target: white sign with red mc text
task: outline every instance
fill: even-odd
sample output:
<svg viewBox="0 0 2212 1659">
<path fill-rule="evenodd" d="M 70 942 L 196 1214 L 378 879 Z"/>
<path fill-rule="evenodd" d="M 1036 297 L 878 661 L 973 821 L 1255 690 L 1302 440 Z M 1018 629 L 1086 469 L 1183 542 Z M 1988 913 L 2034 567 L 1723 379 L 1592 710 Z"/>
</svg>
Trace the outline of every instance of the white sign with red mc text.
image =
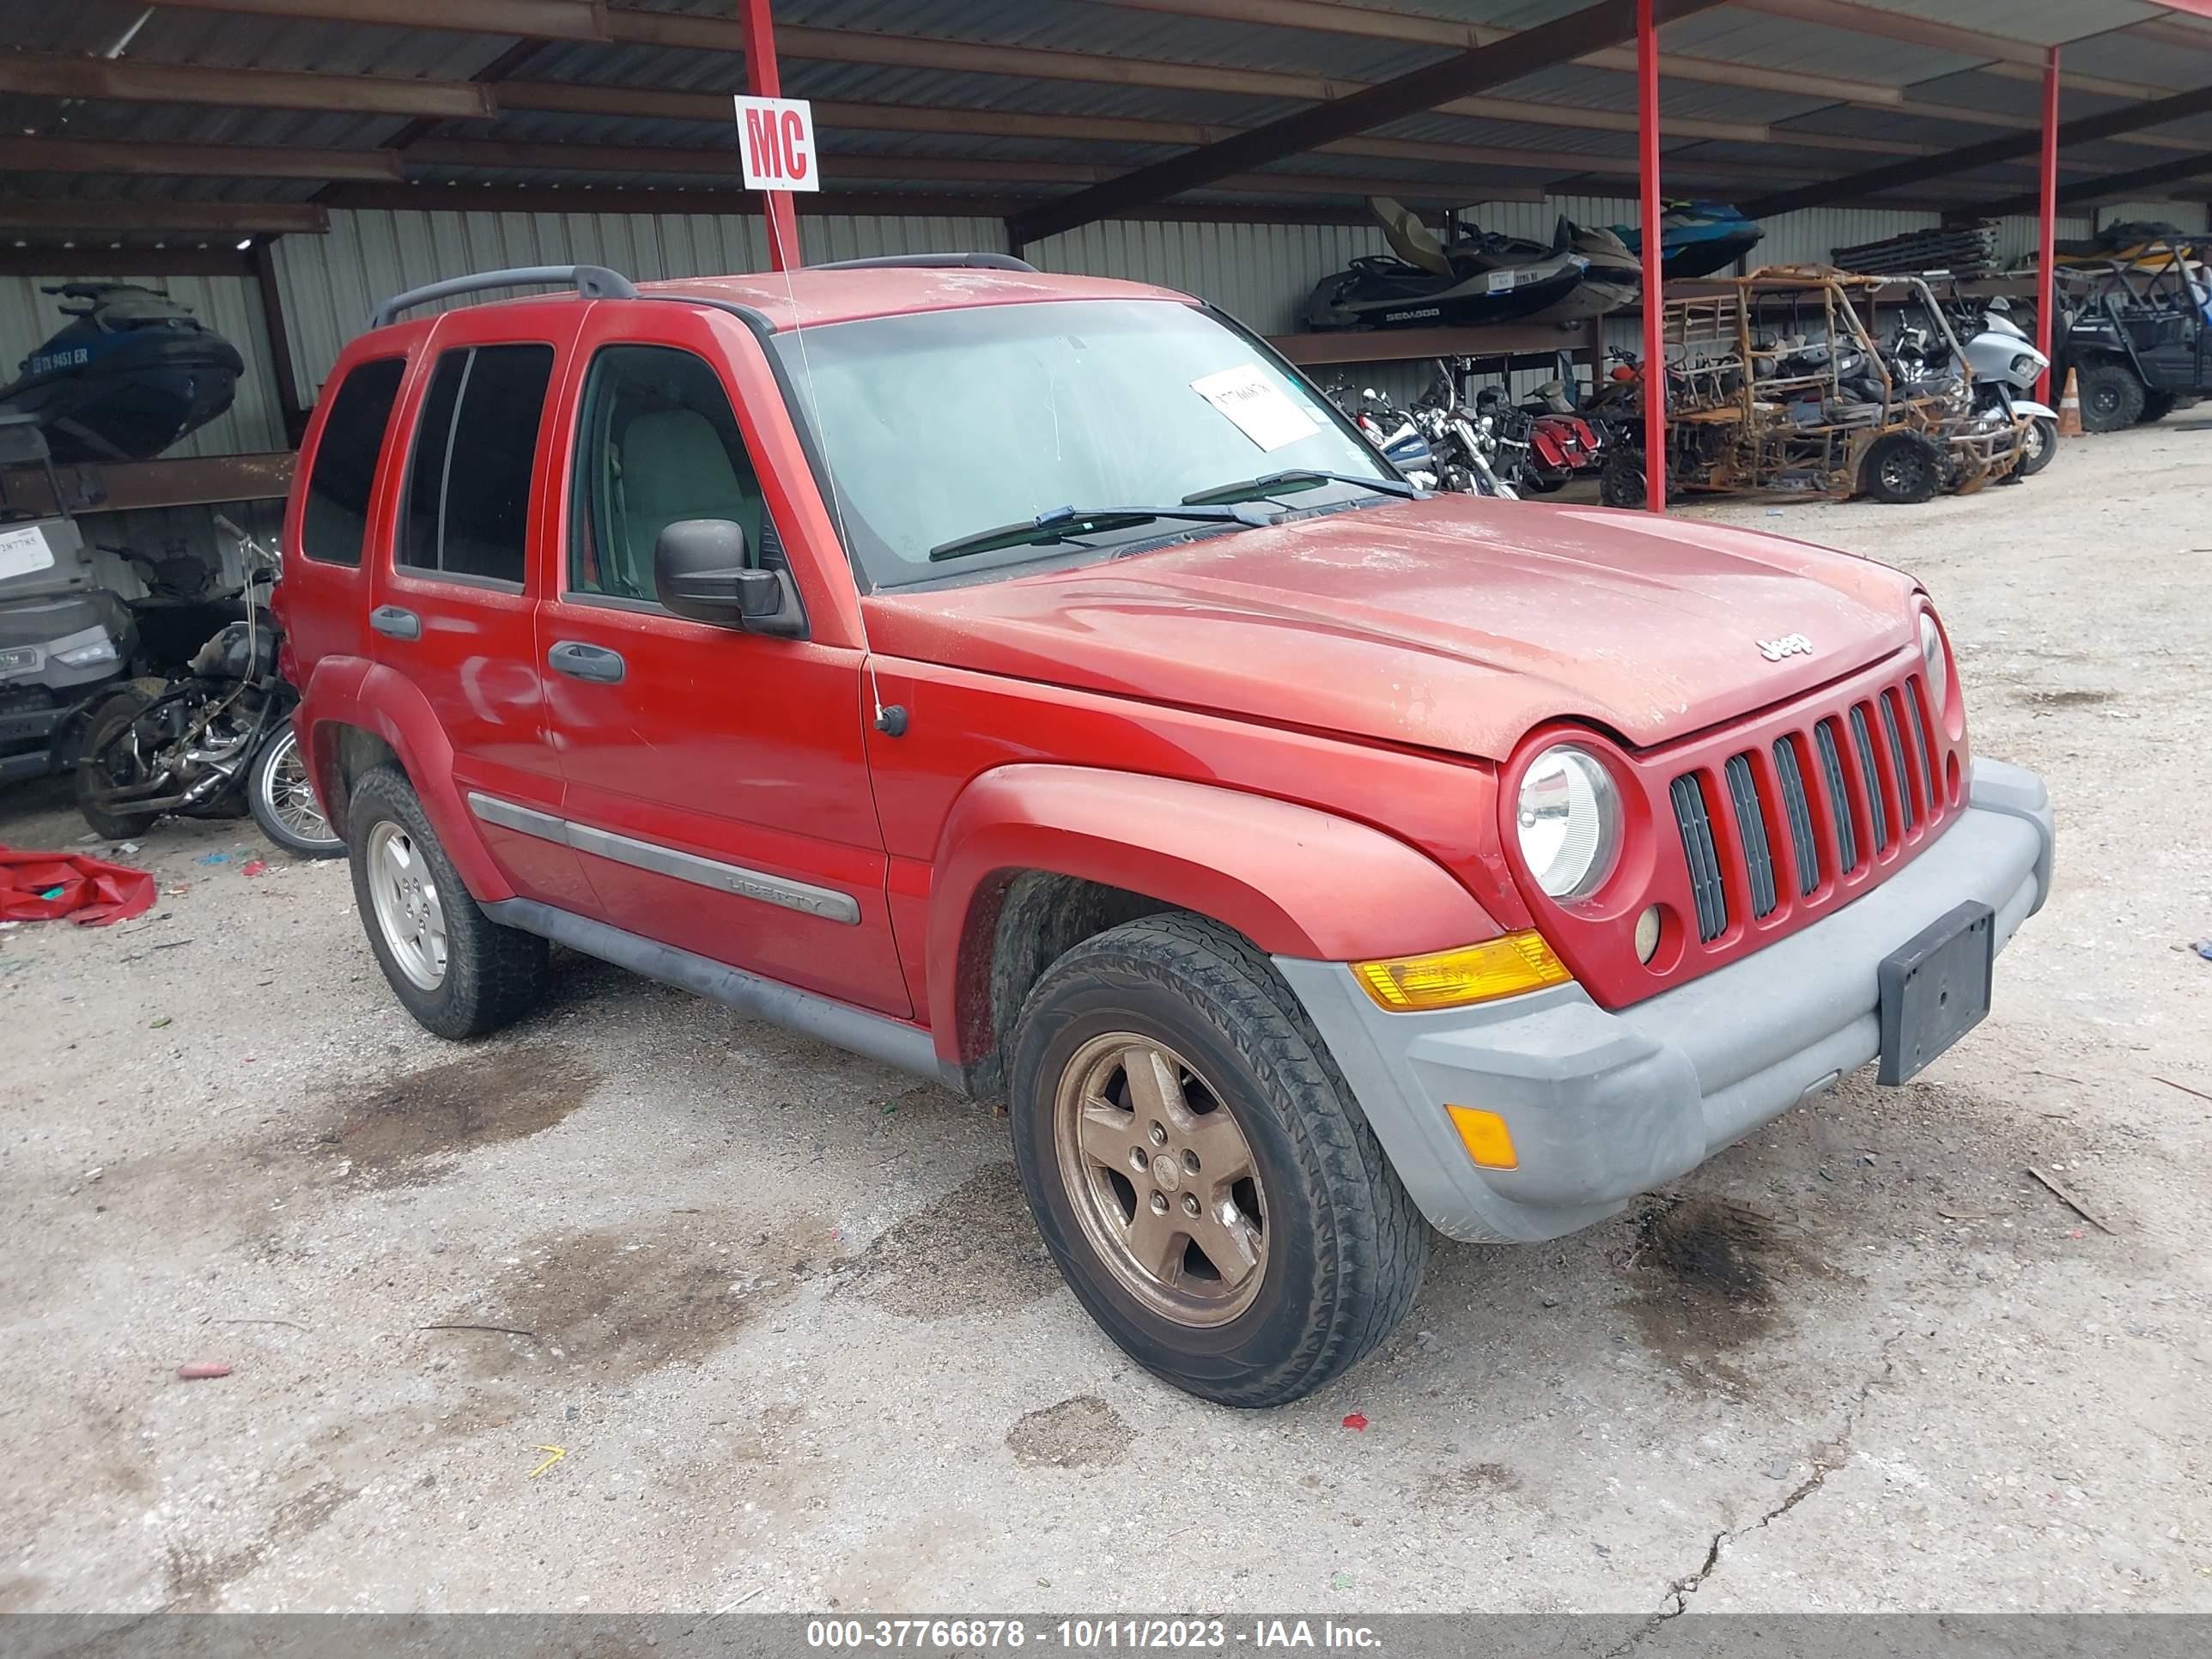
<svg viewBox="0 0 2212 1659">
<path fill-rule="evenodd" d="M 734 98 L 745 187 L 751 190 L 817 191 L 821 188 L 815 155 L 811 104 L 808 100 L 738 96 Z"/>
</svg>

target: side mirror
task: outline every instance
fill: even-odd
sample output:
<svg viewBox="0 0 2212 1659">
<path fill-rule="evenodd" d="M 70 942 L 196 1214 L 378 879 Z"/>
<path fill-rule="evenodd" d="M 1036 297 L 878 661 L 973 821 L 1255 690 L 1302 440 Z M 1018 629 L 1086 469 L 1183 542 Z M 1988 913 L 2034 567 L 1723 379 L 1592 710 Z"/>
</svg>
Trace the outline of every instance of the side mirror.
<svg viewBox="0 0 2212 1659">
<path fill-rule="evenodd" d="M 660 532 L 654 548 L 655 588 L 659 602 L 677 616 L 763 634 L 796 636 L 804 632 L 804 620 L 787 574 L 748 566 L 748 541 L 738 525 L 726 520 L 686 520 L 672 522 Z"/>
</svg>

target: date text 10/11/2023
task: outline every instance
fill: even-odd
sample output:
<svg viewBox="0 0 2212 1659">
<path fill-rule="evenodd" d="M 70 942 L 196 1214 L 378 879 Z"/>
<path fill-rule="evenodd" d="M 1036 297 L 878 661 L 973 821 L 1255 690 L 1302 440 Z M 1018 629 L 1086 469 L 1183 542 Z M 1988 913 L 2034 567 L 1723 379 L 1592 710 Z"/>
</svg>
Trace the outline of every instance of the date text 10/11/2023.
<svg viewBox="0 0 2212 1659">
<path fill-rule="evenodd" d="M 926 1651 L 1039 1648 L 1085 1652 L 1145 1650 L 1222 1652 L 1237 1649 L 1379 1650 L 1382 1636 L 1369 1626 L 1297 1618 L 1267 1618 L 1233 1621 L 1215 1618 L 1076 1618 L 1051 1620 L 974 1617 L 809 1620 L 805 1629 L 808 1647 L 830 1650 L 905 1649 Z"/>
</svg>

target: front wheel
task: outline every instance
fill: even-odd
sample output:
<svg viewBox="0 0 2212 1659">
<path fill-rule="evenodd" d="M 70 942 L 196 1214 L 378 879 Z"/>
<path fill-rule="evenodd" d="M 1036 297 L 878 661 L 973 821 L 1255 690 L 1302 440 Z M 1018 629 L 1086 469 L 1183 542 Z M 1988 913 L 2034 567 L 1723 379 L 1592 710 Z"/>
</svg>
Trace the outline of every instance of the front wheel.
<svg viewBox="0 0 2212 1659">
<path fill-rule="evenodd" d="M 2098 360 L 2080 368 L 2076 379 L 2081 426 L 2087 433 L 2106 433 L 2125 428 L 2142 418 L 2148 394 L 2142 380 L 2123 362 Z"/>
<path fill-rule="evenodd" d="M 1943 471 L 1942 459 L 1932 442 L 1917 433 L 1896 430 L 1878 440 L 1868 451 L 1862 471 L 1862 488 L 1871 499 L 1888 504 L 1917 504 L 1931 500 L 1940 485 Z"/>
<path fill-rule="evenodd" d="M 1012 1127 L 1018 1171 L 1046 1243 L 1074 1293 L 1108 1334 L 1138 1363 L 1187 1391 L 1224 1405 L 1261 1408 L 1298 1400 L 1339 1376 L 1379 1345 L 1410 1308 L 1425 1259 L 1428 1231 L 1303 1010 L 1267 959 L 1234 933 L 1194 916 L 1164 915 L 1127 924 L 1079 945 L 1050 967 L 1024 1004 L 1013 1044 Z"/>
<path fill-rule="evenodd" d="M 265 836 L 278 847 L 301 858 L 324 859 L 342 855 L 347 849 L 320 806 L 291 721 L 288 719 L 262 743 L 249 773 L 247 795 L 251 814 Z"/>
<path fill-rule="evenodd" d="M 1622 447 L 1607 454 L 1600 471 L 1600 495 L 1603 506 L 1630 510 L 1647 505 L 1648 485 L 1640 454 Z"/>
<path fill-rule="evenodd" d="M 2035 417 L 2021 437 L 2021 458 L 2015 470 L 2015 477 L 2032 477 L 2049 464 L 2057 447 L 2057 422 L 2051 417 Z"/>
</svg>

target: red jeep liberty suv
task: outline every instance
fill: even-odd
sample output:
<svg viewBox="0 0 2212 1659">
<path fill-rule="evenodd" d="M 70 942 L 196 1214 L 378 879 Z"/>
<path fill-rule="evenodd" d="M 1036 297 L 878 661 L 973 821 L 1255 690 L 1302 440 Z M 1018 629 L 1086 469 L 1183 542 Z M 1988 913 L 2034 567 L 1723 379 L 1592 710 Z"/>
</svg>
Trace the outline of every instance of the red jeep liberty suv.
<svg viewBox="0 0 2212 1659">
<path fill-rule="evenodd" d="M 958 254 L 641 285 L 591 265 L 490 273 L 399 295 L 343 354 L 309 429 L 285 530 L 282 599 L 304 750 L 347 844 L 369 942 L 398 998 L 432 1032 L 465 1038 L 528 1012 L 557 942 L 1009 1107 L 1018 1172 L 1044 1238 L 1087 1310 L 1141 1364 L 1212 1401 L 1264 1407 L 1311 1392 L 1376 1346 L 1413 1302 L 1432 1227 L 1458 1240 L 1542 1241 L 1595 1223 L 1871 1060 L 1898 1083 L 1981 1019 L 1996 954 L 2050 890 L 2052 816 L 2036 776 L 1969 755 L 1962 696 L 1942 626 L 1912 578 L 1868 561 L 1708 523 L 1417 492 L 1262 341 L 1189 296 L 1139 284 L 1041 274 L 1005 256 Z M 573 291 L 394 320 L 411 306 L 492 287 L 557 283 Z"/>
</svg>

